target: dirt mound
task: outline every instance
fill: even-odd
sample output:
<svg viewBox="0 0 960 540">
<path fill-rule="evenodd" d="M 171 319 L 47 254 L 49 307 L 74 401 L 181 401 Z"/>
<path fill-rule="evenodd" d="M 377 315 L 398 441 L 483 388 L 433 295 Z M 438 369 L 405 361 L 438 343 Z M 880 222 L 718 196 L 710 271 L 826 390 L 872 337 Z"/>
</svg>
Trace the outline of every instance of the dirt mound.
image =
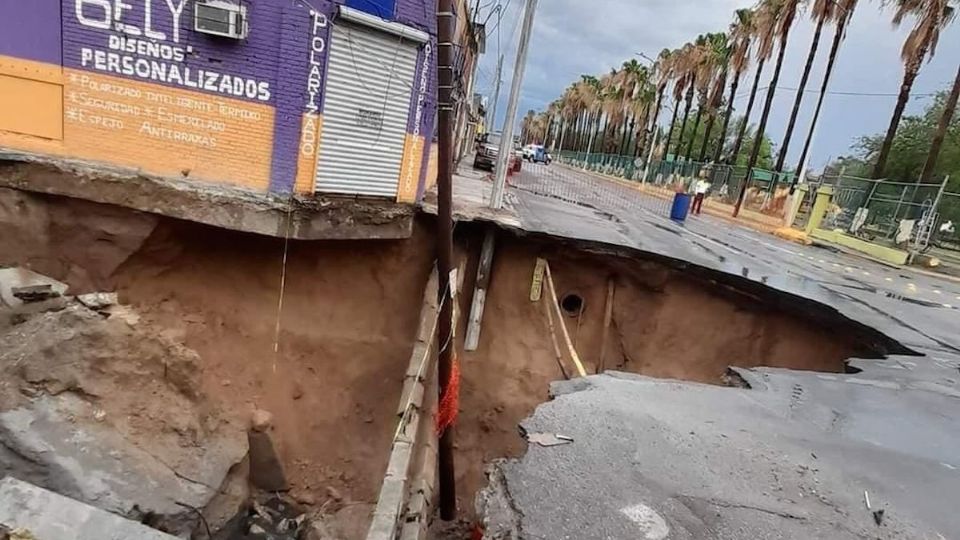
<svg viewBox="0 0 960 540">
<path fill-rule="evenodd" d="M 247 451 L 244 425 L 234 422 L 200 393 L 202 367 L 197 353 L 172 340 L 125 309 L 115 306 L 116 314 L 108 317 L 71 300 L 50 311 L 29 316 L 4 311 L 6 325 L 0 325 L 0 463 L 4 472 L 115 513 L 146 520 L 159 527 L 178 533 L 193 529 L 195 519 L 188 507 L 203 508 L 215 496 L 229 469 L 242 460 Z"/>
</svg>

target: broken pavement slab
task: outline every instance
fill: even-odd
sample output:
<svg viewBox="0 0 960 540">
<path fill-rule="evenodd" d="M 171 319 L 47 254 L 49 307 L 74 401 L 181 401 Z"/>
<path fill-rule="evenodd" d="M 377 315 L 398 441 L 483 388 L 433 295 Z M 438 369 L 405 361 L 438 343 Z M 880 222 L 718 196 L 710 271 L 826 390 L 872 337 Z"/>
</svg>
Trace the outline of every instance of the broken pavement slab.
<svg viewBox="0 0 960 540">
<path fill-rule="evenodd" d="M 57 296 L 63 296 L 69 288 L 66 284 L 22 267 L 14 267 L 12 268 L 0 268 L 0 306 L 16 307 L 24 303 L 22 299 L 18 298 L 16 293 L 25 289 L 49 286 L 51 293 Z"/>
<path fill-rule="evenodd" d="M 960 495 L 956 448 L 960 448 L 960 403 L 948 388 L 931 388 L 916 384 L 933 376 L 928 370 L 919 377 L 905 367 L 895 370 L 893 357 L 883 372 L 872 375 L 869 368 L 858 374 L 825 374 L 771 369 L 737 370 L 751 388 L 728 388 L 614 373 L 554 384 L 556 399 L 540 406 L 522 426 L 531 432 L 566 433 L 578 442 L 549 449 L 530 444 L 524 458 L 499 463 L 491 474 L 491 485 L 478 498 L 488 539 L 563 538 L 619 540 L 803 538 L 857 539 L 944 538 L 960 528 L 955 502 Z M 956 391 L 956 357 L 946 358 L 938 376 Z M 882 527 L 864 506 L 863 491 L 869 491 L 874 510 L 885 510 Z"/>
<path fill-rule="evenodd" d="M 175 537 L 138 523 L 68 498 L 11 477 L 0 480 L 0 527 L 4 526 L 12 530 L 19 530 L 38 540 L 111 540 L 115 539 L 160 540 L 175 540 Z"/>
</svg>

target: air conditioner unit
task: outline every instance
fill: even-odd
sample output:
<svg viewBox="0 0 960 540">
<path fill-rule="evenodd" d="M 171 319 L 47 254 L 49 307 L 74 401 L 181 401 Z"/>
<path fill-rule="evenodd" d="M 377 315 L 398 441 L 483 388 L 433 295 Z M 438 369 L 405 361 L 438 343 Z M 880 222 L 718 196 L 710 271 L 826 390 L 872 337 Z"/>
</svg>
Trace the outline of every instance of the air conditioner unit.
<svg viewBox="0 0 960 540">
<path fill-rule="evenodd" d="M 247 7 L 222 0 L 196 0 L 195 5 L 195 30 L 202 33 L 236 39 L 246 39 L 248 32 Z"/>
</svg>

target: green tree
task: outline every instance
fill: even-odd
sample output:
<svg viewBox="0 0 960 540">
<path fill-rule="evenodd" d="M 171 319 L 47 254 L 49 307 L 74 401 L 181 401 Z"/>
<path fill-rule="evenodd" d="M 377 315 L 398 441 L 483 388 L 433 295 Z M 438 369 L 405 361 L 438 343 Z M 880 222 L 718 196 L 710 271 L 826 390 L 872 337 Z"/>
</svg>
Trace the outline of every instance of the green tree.
<svg viewBox="0 0 960 540">
<path fill-rule="evenodd" d="M 905 19 L 913 18 L 914 26 L 908 35 L 901 50 L 901 58 L 904 68 L 904 74 L 900 90 L 890 123 L 878 153 L 873 174 L 873 178 L 881 178 L 891 172 L 887 167 L 890 153 L 908 100 L 914 83 L 924 60 L 931 58 L 935 55 L 941 31 L 945 29 L 954 18 L 956 9 L 952 0 L 894 0 L 896 8 L 893 19 L 895 27 L 901 25 Z"/>
<path fill-rule="evenodd" d="M 932 143 L 949 97 L 948 91 L 941 91 L 921 115 L 903 116 L 898 130 L 891 143 L 886 165 L 887 177 L 898 181 L 911 182 L 919 180 Z M 955 115 L 947 127 L 943 140 L 938 159 L 933 171 L 933 181 L 942 180 L 944 175 L 951 175 L 949 191 L 960 191 L 960 117 Z M 854 146 L 855 154 L 853 158 L 859 161 L 848 161 L 847 174 L 862 174 L 871 166 L 875 167 L 877 158 L 885 141 L 885 134 L 876 134 L 860 138 Z M 863 170 L 854 170 L 858 162 L 863 164 Z"/>
</svg>

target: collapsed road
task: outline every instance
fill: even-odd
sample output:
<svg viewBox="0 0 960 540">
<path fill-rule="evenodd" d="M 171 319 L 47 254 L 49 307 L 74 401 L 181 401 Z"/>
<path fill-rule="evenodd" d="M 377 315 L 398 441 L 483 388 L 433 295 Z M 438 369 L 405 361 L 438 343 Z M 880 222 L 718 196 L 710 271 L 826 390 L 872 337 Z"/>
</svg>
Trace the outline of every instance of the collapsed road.
<svg viewBox="0 0 960 540">
<path fill-rule="evenodd" d="M 739 289 L 765 290 L 795 307 L 808 302 L 880 332 L 901 344 L 884 359 L 850 360 L 844 373 L 832 375 L 766 368 L 735 369 L 737 388 L 728 388 L 613 374 L 554 385 L 556 397 L 520 423 L 523 431 L 572 437 L 572 443 L 548 448 L 526 443 L 519 459 L 503 461 L 488 471 L 489 487 L 478 497 L 476 510 L 489 538 L 946 538 L 960 527 L 948 503 L 958 495 L 956 448 L 960 447 L 960 429 L 955 420 L 960 396 L 960 339 L 955 332 L 960 325 L 960 284 L 926 274 L 886 266 L 835 251 L 787 243 L 707 217 L 680 226 L 631 204 L 622 187 L 570 169 L 532 166 L 511 182 L 505 211 L 492 212 L 482 206 L 488 188 L 481 177 L 468 172 L 457 177 L 461 218 L 494 223 L 529 234 L 579 239 L 601 253 L 637 250 L 697 274 L 718 272 L 740 282 Z M 551 182 L 568 182 L 574 198 L 600 204 L 558 204 L 556 199 L 522 188 L 532 175 L 543 175 Z M 705 325 L 735 333 L 738 321 L 726 319 Z M 690 324 L 688 338 L 700 339 L 704 325 Z M 737 355 L 728 355 L 729 365 L 737 365 Z"/>
<path fill-rule="evenodd" d="M 792 460 L 735 462 L 745 482 L 734 492 L 678 472 L 675 456 L 697 449 L 707 455 L 724 440 L 737 455 L 763 448 L 790 456 L 809 446 L 836 480 L 873 494 L 877 510 L 885 510 L 883 534 L 951 530 L 935 503 L 916 513 L 887 487 L 896 480 L 911 495 L 927 477 L 894 475 L 859 488 L 860 478 L 838 473 L 852 454 L 813 449 L 842 436 L 852 450 L 864 444 L 890 447 L 901 430 L 864 430 L 893 416 L 915 428 L 897 451 L 943 473 L 933 485 L 942 501 L 950 499 L 955 464 L 942 448 L 955 448 L 955 425 L 926 415 L 947 415 L 956 404 L 956 309 L 893 294 L 900 272 L 837 253 L 786 244 L 707 221 L 682 228 L 643 212 L 565 204 L 516 188 L 508 192 L 508 214 L 475 212 L 469 195 L 486 187 L 481 183 L 461 186 L 456 251 L 463 281 L 460 313 L 469 314 L 483 240 L 491 223 L 501 226 L 478 347 L 463 353 L 457 444 L 460 509 L 486 523 L 489 536 L 592 538 L 591 529 L 615 538 L 656 537 L 660 521 L 674 534 L 759 538 L 780 526 L 770 516 L 767 529 L 747 527 L 726 514 L 779 513 L 810 536 L 839 519 L 803 506 L 794 477 L 776 473 L 787 495 L 751 500 L 738 499 L 744 490 L 770 491 L 764 467 L 786 467 Z M 415 350 L 421 305 L 432 261 L 433 220 L 421 215 L 407 240 L 291 242 L 287 248 L 285 302 L 278 313 L 277 296 L 286 243 L 282 239 L 239 233 L 113 206 L 0 189 L 0 266 L 30 268 L 69 287 L 66 294 L 116 290 L 118 305 L 104 314 L 68 300 L 39 308 L 6 310 L 2 333 L 14 383 L 5 387 L 3 445 L 21 456 L 45 455 L 41 461 L 4 460 L 5 471 L 86 503 L 170 531 L 203 534 L 205 525 L 225 531 L 219 538 L 244 538 L 269 526 L 270 504 L 297 510 L 276 512 L 274 525 L 311 522 L 313 538 L 365 538 L 394 435 L 407 360 Z M 86 432 L 105 434 L 125 456 L 123 501 L 83 487 L 100 466 L 94 459 L 80 476 L 61 466 L 88 447 L 31 439 L 12 421 L 33 416 L 55 425 L 65 415 L 81 419 Z M 538 258 L 550 262 L 563 324 L 588 373 L 607 371 L 609 375 L 561 384 L 550 401 L 550 384 L 564 379 L 541 301 L 531 303 L 530 292 Z M 909 273 L 919 296 L 960 294 L 952 283 Z M 518 429 L 570 436 L 572 444 L 531 450 Z M 143 491 L 134 479 L 155 473 L 186 493 Z M 832 484 L 828 497 L 842 511 L 859 520 L 854 499 Z M 66 372 L 39 369 L 64 349 L 77 359 Z M 214 461 L 191 447 L 217 438 L 230 442 Z M 474 513 L 474 496 L 487 486 L 486 467 L 503 457 L 515 458 L 494 468 L 492 487 Z M 137 372 L 136 385 L 101 376 L 104 365 Z M 595 474 L 621 477 L 626 484 L 613 489 L 577 481 Z M 152 347 L 150 356 L 99 346 L 116 340 Z M 544 494 L 555 492 L 567 510 L 561 518 L 542 506 Z M 168 419 L 155 408 L 171 398 L 185 411 Z M 590 528 L 597 503 L 605 506 L 609 527 Z M 592 414 L 552 413 L 582 398 L 599 402 L 573 408 Z M 266 484 L 287 494 L 281 502 L 263 496 Z M 138 406 L 142 388 L 155 388 L 158 397 Z M 25 329 L 46 329 L 50 340 L 31 340 Z M 661 411 L 644 400 L 662 390 Z M 463 342 L 468 319 L 462 314 L 456 336 Z M 170 368 L 163 349 L 185 359 Z M 272 460 L 256 454 L 266 436 Z M 495 513 L 495 500 L 508 501 L 508 513 Z M 632 438 L 658 447 L 643 453 Z M 690 431 L 704 434 L 701 442 L 685 440 Z M 860 520 L 843 531 L 867 531 Z M 714 418 L 730 406 L 726 424 Z M 918 454 L 918 446 L 942 449 Z"/>
</svg>

